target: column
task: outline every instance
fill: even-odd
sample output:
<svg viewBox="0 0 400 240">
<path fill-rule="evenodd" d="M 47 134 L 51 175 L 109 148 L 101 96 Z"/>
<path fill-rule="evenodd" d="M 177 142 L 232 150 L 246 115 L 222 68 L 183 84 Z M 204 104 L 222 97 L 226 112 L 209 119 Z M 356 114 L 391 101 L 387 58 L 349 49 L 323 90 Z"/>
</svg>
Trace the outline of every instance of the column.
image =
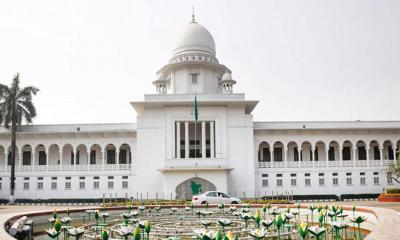
<svg viewBox="0 0 400 240">
<path fill-rule="evenodd" d="M 343 155 L 342 157 L 343 154 L 342 153 L 343 149 L 341 148 L 339 148 L 339 158 L 341 168 L 343 165 Z"/>
<path fill-rule="evenodd" d="M 357 148 L 355 147 L 353 147 L 353 166 L 356 167 L 356 160 L 357 162 L 356 157 L 356 152 Z"/>
<path fill-rule="evenodd" d="M 74 148 L 72 151 L 73 158 L 71 159 L 73 160 L 72 165 L 73 163 L 73 168 L 75 171 L 76 167 L 76 151 Z"/>
<path fill-rule="evenodd" d="M 366 156 L 367 166 L 371 165 L 370 164 L 369 158 L 370 148 L 366 148 Z"/>
<path fill-rule="evenodd" d="M 36 170 L 35 169 L 35 152 L 32 148 L 31 153 L 31 157 L 32 171 Z"/>
<path fill-rule="evenodd" d="M 326 160 L 326 166 L 330 165 L 329 164 L 329 146 L 327 146 L 326 149 L 326 158 L 325 156 Z"/>
<path fill-rule="evenodd" d="M 4 156 L 5 154 L 5 159 L 4 157 L 5 161 L 5 167 L 9 166 L 8 165 L 8 153 L 5 149 Z"/>
<path fill-rule="evenodd" d="M 315 167 L 315 156 L 314 158 L 315 151 L 315 147 L 312 147 L 311 150 L 311 156 L 312 162 L 312 166 Z"/>
<path fill-rule="evenodd" d="M 90 165 L 90 160 L 91 152 L 89 149 L 87 152 L 87 165 Z"/>
<path fill-rule="evenodd" d="M 19 152 L 18 150 L 18 159 L 16 155 L 16 162 L 18 160 L 19 169 L 21 169 L 22 163 L 22 148 Z"/>
<path fill-rule="evenodd" d="M 288 150 L 285 146 L 284 148 L 284 152 L 283 156 L 284 158 L 284 167 L 287 168 L 287 164 L 288 154 Z"/>
<path fill-rule="evenodd" d="M 105 150 L 103 150 L 102 153 L 102 169 L 104 169 L 105 165 L 105 159 L 106 153 L 105 155 Z"/>
<path fill-rule="evenodd" d="M 396 154 L 396 150 L 397 146 L 393 146 L 392 148 L 394 159 L 394 164 L 397 169 L 397 163 Z"/>
<path fill-rule="evenodd" d="M 380 165 L 383 166 L 384 159 L 383 156 L 383 150 L 384 148 L 383 147 L 379 147 L 380 155 Z"/>
<path fill-rule="evenodd" d="M 189 122 L 186 121 L 185 124 L 185 158 L 189 158 Z"/>
<path fill-rule="evenodd" d="M 274 151 L 273 147 L 270 148 L 270 153 L 271 165 L 273 168 L 274 164 Z"/>
<path fill-rule="evenodd" d="M 180 122 L 178 121 L 177 120 L 176 125 L 177 130 L 176 133 L 176 158 L 179 159 L 181 158 L 181 141 L 180 136 L 181 138 L 180 127 Z"/>
<path fill-rule="evenodd" d="M 298 164 L 300 165 L 301 160 L 302 162 L 301 148 L 301 147 L 297 149 L 298 153 Z"/>
<path fill-rule="evenodd" d="M 210 146 L 211 158 L 215 158 L 214 147 L 215 143 L 214 142 L 214 121 L 211 121 L 210 124 Z"/>
<path fill-rule="evenodd" d="M 202 121 L 201 123 L 201 127 L 202 131 L 201 130 L 202 138 L 201 136 L 202 140 L 201 146 L 202 148 L 202 158 L 206 158 L 206 131 L 205 133 L 206 122 Z"/>
<path fill-rule="evenodd" d="M 115 152 L 115 162 L 118 166 L 119 162 L 119 150 L 116 149 Z"/>
<path fill-rule="evenodd" d="M 63 151 L 61 150 L 59 150 L 60 166 L 59 165 L 60 170 L 62 170 L 63 164 Z"/>
</svg>

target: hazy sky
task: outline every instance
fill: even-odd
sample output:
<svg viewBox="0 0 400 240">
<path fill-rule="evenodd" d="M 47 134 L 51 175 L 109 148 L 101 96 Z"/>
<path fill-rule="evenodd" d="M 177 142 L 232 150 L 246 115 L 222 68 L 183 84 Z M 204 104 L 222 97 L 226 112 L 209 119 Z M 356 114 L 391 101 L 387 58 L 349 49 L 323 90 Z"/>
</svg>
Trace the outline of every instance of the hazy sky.
<svg viewBox="0 0 400 240">
<path fill-rule="evenodd" d="M 35 100 L 38 112 L 36 124 L 64 123 L 136 122 L 135 113 L 129 102 L 143 99 L 143 94 L 156 92 L 151 82 L 155 79 L 155 72 L 168 62 L 175 33 L 191 19 L 191 6 L 195 6 L 197 20 L 209 30 L 215 39 L 218 60 L 233 70 L 233 77 L 238 81 L 233 91 L 246 93 L 247 99 L 261 100 L 253 113 L 256 121 L 335 120 L 400 120 L 400 1 L 378 0 L 294 1 L 250 1 L 246 0 L 240 1 L 191 1 L 187 0 L 175 1 L 154 0 L 142 1 L 133 0 L 103 1 L 97 0 L 39 1 L 1 0 L 0 5 L 0 82 L 9 84 L 14 74 L 20 72 L 23 85 L 35 85 L 41 90 Z"/>
</svg>

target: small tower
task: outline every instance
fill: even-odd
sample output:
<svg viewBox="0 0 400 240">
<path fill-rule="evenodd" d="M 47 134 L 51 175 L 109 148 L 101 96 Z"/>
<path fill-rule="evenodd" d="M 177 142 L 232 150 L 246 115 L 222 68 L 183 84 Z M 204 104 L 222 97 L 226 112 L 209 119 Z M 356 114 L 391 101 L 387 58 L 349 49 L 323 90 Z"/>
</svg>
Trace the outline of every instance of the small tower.
<svg viewBox="0 0 400 240">
<path fill-rule="evenodd" d="M 154 86 L 155 84 L 157 93 L 161 94 L 165 94 L 167 91 L 168 80 L 166 78 L 164 74 L 160 72 L 158 75 L 156 80 L 152 82 Z"/>
<path fill-rule="evenodd" d="M 233 85 L 236 84 L 236 81 L 232 79 L 231 73 L 226 70 L 226 71 L 223 75 L 221 80 L 220 80 L 219 84 L 222 90 L 222 93 L 226 93 L 225 94 L 229 93 L 233 93 Z"/>
</svg>

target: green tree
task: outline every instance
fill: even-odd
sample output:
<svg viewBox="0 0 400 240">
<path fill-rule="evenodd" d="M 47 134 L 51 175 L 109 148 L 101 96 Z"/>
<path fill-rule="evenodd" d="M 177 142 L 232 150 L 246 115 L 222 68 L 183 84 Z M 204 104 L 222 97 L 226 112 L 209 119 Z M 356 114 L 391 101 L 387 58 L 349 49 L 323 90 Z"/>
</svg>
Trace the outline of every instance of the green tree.
<svg viewBox="0 0 400 240">
<path fill-rule="evenodd" d="M 11 128 L 11 157 L 10 162 L 11 166 L 10 189 L 10 195 L 9 202 L 14 203 L 15 176 L 15 168 L 16 146 L 16 132 L 18 131 L 18 127 L 22 124 L 23 120 L 26 124 L 32 123 L 33 118 L 36 116 L 36 110 L 34 105 L 32 101 L 32 97 L 40 90 L 35 87 L 31 86 L 23 87 L 21 89 L 19 76 L 18 72 L 14 77 L 12 82 L 10 86 L 0 84 L 0 126 L 4 126 L 7 130 Z"/>
<path fill-rule="evenodd" d="M 396 164 L 392 163 L 389 166 L 386 171 L 387 177 L 392 179 L 398 183 L 400 183 L 400 154 L 397 150 L 396 155 L 397 155 Z M 395 157 L 396 159 L 396 156 Z"/>
</svg>

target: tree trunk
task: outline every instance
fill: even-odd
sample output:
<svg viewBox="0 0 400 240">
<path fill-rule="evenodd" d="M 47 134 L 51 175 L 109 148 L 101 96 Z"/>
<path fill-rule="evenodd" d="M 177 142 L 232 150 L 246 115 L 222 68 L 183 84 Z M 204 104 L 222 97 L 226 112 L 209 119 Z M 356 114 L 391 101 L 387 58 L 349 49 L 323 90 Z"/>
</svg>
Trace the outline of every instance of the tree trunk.
<svg viewBox="0 0 400 240">
<path fill-rule="evenodd" d="M 12 114 L 11 141 L 11 168 L 10 187 L 10 191 L 9 204 L 13 204 L 14 203 L 14 199 L 15 179 L 15 167 L 16 147 L 16 132 L 17 128 L 15 112 L 15 105 L 14 105 L 12 110 Z"/>
</svg>

